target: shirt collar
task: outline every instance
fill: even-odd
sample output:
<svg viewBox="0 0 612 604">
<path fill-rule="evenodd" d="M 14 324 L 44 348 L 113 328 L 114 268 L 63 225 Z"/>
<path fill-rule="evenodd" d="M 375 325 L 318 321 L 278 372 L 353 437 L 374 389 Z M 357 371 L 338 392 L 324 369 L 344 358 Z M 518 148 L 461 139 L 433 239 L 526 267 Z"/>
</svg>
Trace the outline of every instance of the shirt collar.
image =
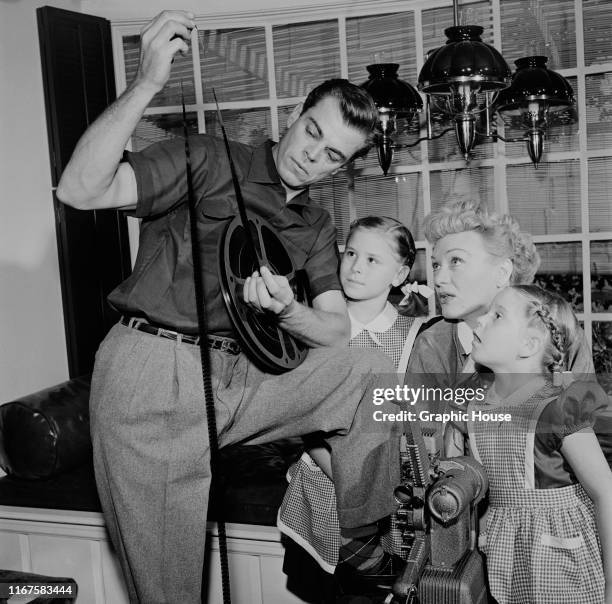
<svg viewBox="0 0 612 604">
<path fill-rule="evenodd" d="M 547 382 L 545 377 L 541 375 L 536 375 L 508 396 L 503 398 L 498 395 L 495 387 L 495 383 L 488 389 L 486 403 L 490 405 L 515 405 L 520 404 L 526 401 L 545 386 Z"/>
<path fill-rule="evenodd" d="M 254 182 L 262 184 L 272 184 L 281 182 L 276 168 L 272 151 L 275 144 L 272 140 L 266 140 L 264 143 L 253 149 L 248 174 L 248 180 Z"/>
<path fill-rule="evenodd" d="M 264 143 L 253 149 L 247 180 L 255 183 L 267 185 L 273 184 L 277 184 L 281 185 L 281 180 L 276 168 L 273 153 L 273 148 L 277 143 L 268 139 Z M 293 198 L 290 203 L 307 203 L 308 199 L 308 190 L 306 188 Z"/>
<path fill-rule="evenodd" d="M 398 316 L 398 312 L 392 304 L 387 302 L 384 308 L 379 315 L 366 324 L 364 324 L 359 321 L 348 310 L 351 326 L 351 339 L 355 337 L 363 331 L 367 331 L 378 344 L 377 338 L 372 334 L 377 333 L 384 333 L 392 326 Z"/>
<path fill-rule="evenodd" d="M 459 341 L 463 349 L 465 355 L 470 355 L 472 350 L 473 334 L 473 329 L 464 321 L 462 321 L 457 324 L 457 333 Z"/>
</svg>

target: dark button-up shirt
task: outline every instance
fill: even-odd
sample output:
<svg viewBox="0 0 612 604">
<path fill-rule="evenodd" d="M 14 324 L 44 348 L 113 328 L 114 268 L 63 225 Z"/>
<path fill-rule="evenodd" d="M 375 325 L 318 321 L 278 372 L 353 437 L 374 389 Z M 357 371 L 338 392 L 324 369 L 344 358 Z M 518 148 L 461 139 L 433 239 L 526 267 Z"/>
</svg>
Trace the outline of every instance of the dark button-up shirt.
<svg viewBox="0 0 612 604">
<path fill-rule="evenodd" d="M 132 275 L 116 288 L 109 296 L 110 303 L 123 314 L 147 318 L 151 322 L 184 333 L 194 334 L 198 332 L 195 300 L 192 257 L 188 214 L 184 143 L 180 140 L 154 144 L 140 152 L 126 154 L 136 176 L 138 199 L 135 215 L 141 219 L 139 250 Z M 247 209 L 267 220 L 281 237 L 296 267 L 306 272 L 313 298 L 326 291 L 341 289 L 337 273 L 339 256 L 336 241 L 336 231 L 327 212 L 319 207 L 308 204 L 307 191 L 301 192 L 289 205 L 272 156 L 273 143 L 269 141 L 258 148 L 232 142 L 231 150 Z M 221 335 L 235 335 L 224 302 L 219 279 L 219 242 L 228 225 L 238 213 L 224 141 L 205 135 L 190 138 L 191 158 L 195 197 L 197 205 L 199 239 L 202 255 L 203 276 L 209 333 Z"/>
</svg>

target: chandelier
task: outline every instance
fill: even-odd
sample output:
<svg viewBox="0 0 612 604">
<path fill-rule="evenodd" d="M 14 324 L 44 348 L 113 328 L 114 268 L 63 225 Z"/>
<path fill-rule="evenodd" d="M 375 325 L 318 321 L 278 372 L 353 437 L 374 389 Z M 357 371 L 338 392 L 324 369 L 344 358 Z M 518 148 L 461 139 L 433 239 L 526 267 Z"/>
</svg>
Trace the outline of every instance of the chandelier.
<svg viewBox="0 0 612 604">
<path fill-rule="evenodd" d="M 515 61 L 516 70 L 513 74 L 502 55 L 492 46 L 482 41 L 483 28 L 477 25 L 458 25 L 458 0 L 453 0 L 454 26 L 445 29 L 447 40 L 443 46 L 429 52 L 418 76 L 418 88 L 425 96 L 425 119 L 426 135 L 409 144 L 397 144 L 391 137 L 398 128 L 398 119 L 410 121 L 424 108 L 421 97 L 415 88 L 398 78 L 399 63 L 377 63 L 366 66 L 370 77 L 362 85 L 373 97 L 379 112 L 378 132 L 376 141 L 379 163 L 385 176 L 389 170 L 395 149 L 414 146 L 424 140 L 434 140 L 454 130 L 461 154 L 468 160 L 478 137 L 510 143 L 526 142 L 529 156 L 536 168 L 540 161 L 547 132 L 550 126 L 570 123 L 576 120 L 574 92 L 565 78 L 546 67 L 547 56 L 526 56 Z M 508 127 L 524 129 L 523 137 L 505 138 L 497 132 L 497 117 Z M 432 112 L 452 125 L 437 134 L 433 135 Z"/>
</svg>

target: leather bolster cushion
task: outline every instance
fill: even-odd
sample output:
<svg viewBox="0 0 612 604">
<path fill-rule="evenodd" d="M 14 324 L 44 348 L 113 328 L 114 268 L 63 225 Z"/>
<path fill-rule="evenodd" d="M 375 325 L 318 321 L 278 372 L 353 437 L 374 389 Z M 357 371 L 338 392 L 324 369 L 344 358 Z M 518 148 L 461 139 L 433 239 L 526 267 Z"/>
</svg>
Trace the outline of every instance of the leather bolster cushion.
<svg viewBox="0 0 612 604">
<path fill-rule="evenodd" d="M 90 377 L 82 377 L 70 380 L 53 387 L 31 394 L 0 406 L 0 467 L 10 476 L 28 479 L 46 479 L 76 467 L 91 458 L 91 443 L 89 429 L 89 412 L 88 408 Z"/>
</svg>

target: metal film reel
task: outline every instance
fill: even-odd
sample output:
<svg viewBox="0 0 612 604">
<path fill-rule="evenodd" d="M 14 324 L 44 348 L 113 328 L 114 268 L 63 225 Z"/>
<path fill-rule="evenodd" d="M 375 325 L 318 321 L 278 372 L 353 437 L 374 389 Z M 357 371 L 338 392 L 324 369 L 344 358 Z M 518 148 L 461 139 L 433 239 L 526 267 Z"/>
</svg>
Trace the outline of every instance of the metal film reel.
<svg viewBox="0 0 612 604">
<path fill-rule="evenodd" d="M 227 310 L 245 352 L 253 362 L 266 372 L 279 374 L 299 366 L 306 356 L 308 350 L 307 346 L 279 327 L 276 314 L 255 312 L 243 302 L 242 293 L 245 280 L 258 268 L 257 260 L 249 252 L 249 246 L 245 244 L 247 233 L 238 215 L 229 224 L 220 240 L 219 269 L 221 287 Z M 303 271 L 297 270 L 282 240 L 271 225 L 264 219 L 247 211 L 248 222 L 253 240 L 263 261 L 273 273 L 287 277 L 298 302 L 308 303 L 307 285 Z"/>
</svg>

